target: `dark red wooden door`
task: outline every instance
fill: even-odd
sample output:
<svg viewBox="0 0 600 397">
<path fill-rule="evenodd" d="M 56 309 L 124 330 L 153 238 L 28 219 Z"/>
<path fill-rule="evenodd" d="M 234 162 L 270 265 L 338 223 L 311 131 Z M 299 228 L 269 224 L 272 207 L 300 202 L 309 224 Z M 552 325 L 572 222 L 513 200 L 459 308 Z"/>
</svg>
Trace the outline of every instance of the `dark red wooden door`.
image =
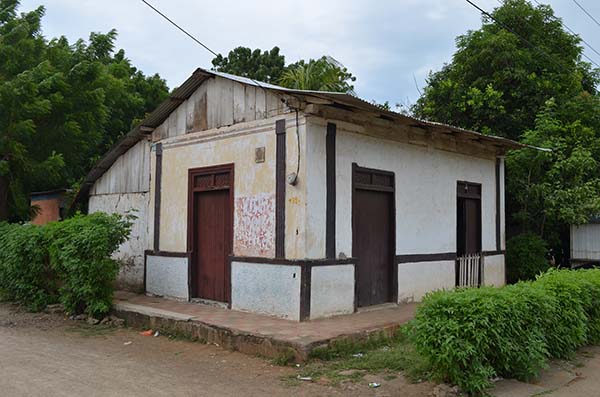
<svg viewBox="0 0 600 397">
<path fill-rule="evenodd" d="M 228 258 L 232 251 L 233 224 L 232 220 L 233 166 L 220 166 L 211 168 L 190 170 L 190 221 L 191 266 L 191 288 L 193 297 L 222 302 L 230 302 L 230 270 Z"/>
<path fill-rule="evenodd" d="M 357 259 L 356 281 L 357 285 L 357 306 L 362 307 L 389 302 L 392 295 L 393 244 L 392 240 L 393 232 L 393 193 L 382 191 L 357 189 L 354 193 L 354 221 L 353 254 Z"/>
<path fill-rule="evenodd" d="M 197 229 L 196 238 L 196 272 L 197 278 L 196 282 L 198 297 L 211 300 L 227 302 L 229 294 L 229 278 L 227 262 L 228 256 L 231 252 L 230 242 L 229 219 L 230 215 L 229 210 L 229 190 L 215 190 L 196 193 L 196 205 L 195 212 Z"/>
</svg>

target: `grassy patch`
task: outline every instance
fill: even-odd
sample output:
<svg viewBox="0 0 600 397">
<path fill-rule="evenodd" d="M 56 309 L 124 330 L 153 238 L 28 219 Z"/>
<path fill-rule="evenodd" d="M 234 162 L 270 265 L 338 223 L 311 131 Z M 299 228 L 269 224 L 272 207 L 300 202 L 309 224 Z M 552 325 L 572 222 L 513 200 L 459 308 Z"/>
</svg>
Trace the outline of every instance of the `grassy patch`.
<svg viewBox="0 0 600 397">
<path fill-rule="evenodd" d="M 415 350 L 409 338 L 410 327 L 407 325 L 400 328 L 393 338 L 386 338 L 380 335 L 375 336 L 363 341 L 354 341 L 348 340 L 333 342 L 330 346 L 313 350 L 309 363 L 300 368 L 297 376 L 310 378 L 314 381 L 325 378 L 333 385 L 337 385 L 342 381 L 359 381 L 367 374 L 385 374 L 384 379 L 390 380 L 395 378 L 397 373 L 402 371 L 409 380 L 415 381 L 429 377 L 428 367 L 425 361 Z M 286 382 L 293 385 L 299 383 L 288 376 Z"/>
<path fill-rule="evenodd" d="M 273 364 L 276 365 L 282 366 L 286 366 L 295 361 L 295 352 L 294 350 L 290 348 L 284 352 L 274 359 L 273 360 Z"/>
</svg>

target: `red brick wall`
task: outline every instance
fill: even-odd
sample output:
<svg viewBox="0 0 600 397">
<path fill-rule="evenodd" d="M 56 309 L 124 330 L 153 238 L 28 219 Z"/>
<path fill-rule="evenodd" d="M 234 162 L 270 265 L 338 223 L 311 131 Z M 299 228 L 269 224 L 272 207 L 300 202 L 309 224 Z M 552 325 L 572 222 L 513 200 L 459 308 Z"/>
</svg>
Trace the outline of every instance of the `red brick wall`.
<svg viewBox="0 0 600 397">
<path fill-rule="evenodd" d="M 42 225 L 52 221 L 56 221 L 59 220 L 59 215 L 61 197 L 53 198 L 39 200 L 31 199 L 31 206 L 38 206 L 40 211 L 32 220 L 32 223 L 38 225 Z"/>
</svg>

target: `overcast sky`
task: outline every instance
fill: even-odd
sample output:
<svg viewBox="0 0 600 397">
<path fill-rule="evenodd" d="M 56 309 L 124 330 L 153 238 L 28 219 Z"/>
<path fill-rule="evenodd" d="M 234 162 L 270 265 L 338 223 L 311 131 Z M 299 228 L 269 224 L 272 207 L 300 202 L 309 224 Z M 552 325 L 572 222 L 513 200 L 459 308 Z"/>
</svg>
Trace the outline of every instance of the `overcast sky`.
<svg viewBox="0 0 600 397">
<path fill-rule="evenodd" d="M 238 1 L 148 0 L 154 5 L 215 51 L 225 54 L 237 46 L 266 49 L 279 45 L 287 63 L 329 54 L 346 66 L 358 78 L 355 85 L 358 96 L 368 100 L 413 103 L 419 95 L 415 82 L 422 88 L 429 70 L 437 70 L 450 59 L 455 49 L 455 37 L 481 25 L 481 14 L 464 0 L 305 0 L 301 2 L 285 0 Z M 42 4 L 46 6 L 43 28 L 47 38 L 65 35 L 70 41 L 88 37 L 90 32 L 105 32 L 115 27 L 119 34 L 117 47 L 122 48 L 135 65 L 147 74 L 159 73 L 171 88 L 180 84 L 198 67 L 210 68 L 213 56 L 156 14 L 139 0 L 22 0 L 21 11 L 29 10 Z M 546 0 L 564 21 L 600 52 L 600 28 L 576 6 L 573 0 Z M 596 19 L 600 20 L 600 0 L 578 0 Z M 472 0 L 488 12 L 498 5 L 498 0 Z M 600 65 L 600 58 L 589 49 L 585 52 Z"/>
</svg>

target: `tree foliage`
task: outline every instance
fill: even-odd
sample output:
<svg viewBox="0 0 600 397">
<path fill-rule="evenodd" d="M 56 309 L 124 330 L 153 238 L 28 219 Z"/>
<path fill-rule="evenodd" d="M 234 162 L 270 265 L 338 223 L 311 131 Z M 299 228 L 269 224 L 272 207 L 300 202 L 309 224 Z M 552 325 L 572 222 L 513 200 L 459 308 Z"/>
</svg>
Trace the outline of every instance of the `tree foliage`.
<svg viewBox="0 0 600 397">
<path fill-rule="evenodd" d="M 280 49 L 278 47 L 274 47 L 270 50 L 261 51 L 260 49 L 251 50 L 250 48 L 240 46 L 230 51 L 226 57 L 219 54 L 212 60 L 213 70 L 228 73 L 261 81 L 276 84 L 279 80 L 285 68 L 285 57 L 279 53 Z"/>
<path fill-rule="evenodd" d="M 0 219 L 26 219 L 29 211 L 28 193 L 37 190 L 45 190 L 74 185 L 110 146 L 132 127 L 132 123 L 141 118 L 168 95 L 166 84 L 158 75 L 146 76 L 132 65 L 122 50 L 115 52 L 114 45 L 117 35 L 115 29 L 105 34 L 91 33 L 88 41 L 79 40 L 72 44 L 64 37 L 48 40 L 43 37 L 41 24 L 45 9 L 41 7 L 29 12 L 18 14 L 19 0 L 0 0 L 0 71 Z"/>
<path fill-rule="evenodd" d="M 282 86 L 290 88 L 306 90 L 326 91 L 350 93 L 354 94 L 354 86 L 351 84 L 357 79 L 344 66 L 331 57 L 325 56 L 318 59 L 311 59 L 307 62 L 303 60 L 287 66 L 279 82 Z"/>
<path fill-rule="evenodd" d="M 535 6 L 525 0 L 508 0 L 491 14 L 496 21 L 484 17 L 482 27 L 457 38 L 457 50 L 451 62 L 437 72 L 430 74 L 427 86 L 413 109 L 417 116 L 513 139 L 534 146 L 552 149 L 550 153 L 531 149 L 521 149 L 507 155 L 507 211 L 509 215 L 509 230 L 512 234 L 532 231 L 542 237 L 553 247 L 558 247 L 561 232 L 567 225 L 585 223 L 589 216 L 600 213 L 600 150 L 600 104 L 597 89 L 599 72 L 582 60 L 580 38 L 565 31 L 549 5 Z"/>
<path fill-rule="evenodd" d="M 318 59 L 302 60 L 285 66 L 285 57 L 279 53 L 280 49 L 275 47 L 269 51 L 262 51 L 258 49 L 252 50 L 246 47 L 236 47 L 225 57 L 219 54 L 212 60 L 213 70 L 232 74 L 295 89 L 327 91 L 354 93 L 354 87 L 352 83 L 357 79 L 340 63 L 327 55 Z"/>
<path fill-rule="evenodd" d="M 544 106 L 548 99 L 553 98 L 560 103 L 569 100 L 583 91 L 596 94 L 597 72 L 581 59 L 580 38 L 565 31 L 549 5 L 535 7 L 527 0 L 507 0 L 503 6 L 495 9 L 492 15 L 499 23 L 484 16 L 481 28 L 462 35 L 456 39 L 457 49 L 451 63 L 445 65 L 440 71 L 430 74 L 422 96 L 413 109 L 418 116 L 517 140 L 525 131 L 534 127 L 537 114 Z"/>
</svg>

